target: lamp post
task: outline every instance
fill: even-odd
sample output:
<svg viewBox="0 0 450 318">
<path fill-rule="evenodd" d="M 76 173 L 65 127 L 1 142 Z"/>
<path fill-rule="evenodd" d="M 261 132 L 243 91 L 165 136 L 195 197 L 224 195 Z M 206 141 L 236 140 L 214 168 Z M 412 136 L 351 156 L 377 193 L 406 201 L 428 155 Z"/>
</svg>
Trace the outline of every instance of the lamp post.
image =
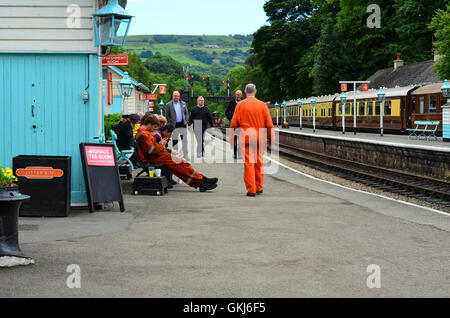
<svg viewBox="0 0 450 318">
<path fill-rule="evenodd" d="M 276 109 L 276 118 L 277 116 L 276 122 L 277 128 L 279 125 L 278 121 L 279 111 L 279 104 L 276 102 L 274 105 Z"/>
<path fill-rule="evenodd" d="M 119 5 L 118 0 L 109 0 L 108 4 L 103 7 L 93 14 L 95 31 L 95 40 L 96 46 L 102 46 L 106 47 L 117 46 L 122 46 L 126 43 L 126 39 L 133 16 L 128 13 L 124 8 Z"/>
<path fill-rule="evenodd" d="M 287 104 L 285 100 L 284 100 L 281 106 L 283 107 L 284 115 L 284 119 L 282 127 L 284 127 L 284 126 L 286 122 L 286 110 Z"/>
<path fill-rule="evenodd" d="M 383 136 L 383 116 L 384 110 L 383 103 L 385 99 L 386 95 L 382 88 L 381 86 L 377 95 L 378 95 L 378 100 L 380 104 L 380 135 Z"/>
<path fill-rule="evenodd" d="M 297 102 L 299 107 L 299 129 L 302 130 L 302 103 L 303 105 L 301 98 L 299 98 Z"/>
<path fill-rule="evenodd" d="M 165 105 L 162 99 L 161 98 L 159 105 L 160 113 L 161 117 L 163 114 L 163 109 Z"/>
<path fill-rule="evenodd" d="M 347 101 L 347 97 L 345 93 L 346 92 L 342 92 L 340 96 L 341 107 L 342 121 L 342 134 L 345 134 L 345 113 L 344 109 L 346 101 Z"/>
<path fill-rule="evenodd" d="M 122 114 L 124 114 L 124 101 L 131 96 L 133 90 L 133 86 L 131 81 L 128 75 L 128 72 L 125 72 L 122 80 L 120 81 L 119 86 L 120 95 L 122 96 Z"/>
<path fill-rule="evenodd" d="M 447 99 L 447 105 L 442 105 L 445 103 L 441 103 L 442 115 L 442 133 L 443 141 L 448 142 L 450 141 L 450 89 L 450 85 L 448 84 L 448 80 L 445 80 L 443 85 L 441 88 L 442 93 L 444 98 Z"/>
<path fill-rule="evenodd" d="M 441 88 L 442 93 L 444 98 L 448 98 L 447 103 L 450 103 L 450 85 L 448 84 L 448 80 L 444 80 L 444 82 Z"/>
<path fill-rule="evenodd" d="M 315 132 L 316 122 L 316 117 L 315 119 L 316 111 L 316 103 L 317 103 L 315 98 L 314 95 L 311 99 L 311 105 L 313 108 L 313 132 Z"/>
</svg>

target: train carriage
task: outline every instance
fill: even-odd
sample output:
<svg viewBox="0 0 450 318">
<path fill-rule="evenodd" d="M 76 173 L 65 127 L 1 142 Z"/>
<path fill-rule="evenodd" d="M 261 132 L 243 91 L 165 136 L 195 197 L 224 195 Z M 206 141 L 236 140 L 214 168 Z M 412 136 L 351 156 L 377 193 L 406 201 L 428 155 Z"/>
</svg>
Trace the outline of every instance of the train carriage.
<svg viewBox="0 0 450 318">
<path fill-rule="evenodd" d="M 329 95 L 316 97 L 316 128 L 342 130 L 342 111 L 344 111 L 345 125 L 346 130 L 351 131 L 354 126 L 354 109 L 353 105 L 356 96 L 356 128 L 361 131 L 376 131 L 380 130 L 381 111 L 383 115 L 383 129 L 388 132 L 405 132 L 407 128 L 412 128 L 415 121 L 441 121 L 436 133 L 442 133 L 442 112 L 441 107 L 445 102 L 442 96 L 441 87 L 443 82 L 421 86 L 413 85 L 391 88 L 383 88 L 386 95 L 385 100 L 381 105 L 378 99 L 378 89 L 372 89 L 365 92 L 357 90 L 355 96 L 353 91 L 346 93 L 347 101 L 343 106 L 340 101 L 340 94 Z M 276 108 L 271 104 L 269 108 L 274 124 L 282 124 L 285 119 L 291 126 L 299 126 L 300 122 L 300 110 L 302 114 L 301 119 L 303 127 L 313 127 L 313 113 L 314 109 L 311 104 L 311 97 L 302 99 L 301 111 L 296 100 L 291 100 L 286 103 L 286 119 L 283 107 Z"/>
<path fill-rule="evenodd" d="M 356 92 L 356 124 L 357 130 L 374 130 L 380 128 L 381 112 L 383 116 L 383 126 L 385 131 L 404 131 L 407 127 L 407 105 L 409 104 L 411 91 L 418 87 L 412 85 L 411 86 L 391 88 L 383 88 L 386 95 L 384 103 L 380 103 L 377 96 L 378 90 L 374 89 L 365 92 L 359 91 Z M 336 129 L 342 129 L 342 111 L 344 111 L 345 125 L 346 129 L 352 130 L 354 126 L 354 114 L 355 110 L 353 105 L 355 98 L 354 92 L 347 92 L 347 102 L 343 105 L 339 96 L 335 99 L 334 110 L 336 118 L 335 125 Z"/>
<path fill-rule="evenodd" d="M 438 132 L 442 132 L 442 110 L 441 106 L 447 103 L 445 98 L 444 100 L 441 89 L 443 82 L 423 86 L 415 90 L 411 93 L 409 113 L 408 119 L 410 127 L 416 121 L 440 121 L 440 124 L 438 128 Z"/>
</svg>

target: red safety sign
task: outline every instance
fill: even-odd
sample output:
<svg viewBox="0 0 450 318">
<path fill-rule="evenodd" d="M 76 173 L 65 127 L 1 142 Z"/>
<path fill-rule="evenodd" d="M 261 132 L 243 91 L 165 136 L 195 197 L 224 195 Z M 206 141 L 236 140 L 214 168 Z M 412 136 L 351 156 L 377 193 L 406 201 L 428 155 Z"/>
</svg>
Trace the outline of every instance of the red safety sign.
<svg viewBox="0 0 450 318">
<path fill-rule="evenodd" d="M 124 53 L 120 54 L 110 54 L 103 57 L 102 61 L 102 65 L 105 66 L 128 66 L 129 64 L 129 54 L 127 53 Z"/>
<path fill-rule="evenodd" d="M 158 99 L 157 94 L 145 94 L 145 100 L 156 100 Z"/>
<path fill-rule="evenodd" d="M 165 85 L 161 85 L 159 88 L 159 93 L 162 94 L 166 94 L 166 86 Z"/>
<path fill-rule="evenodd" d="M 114 103 L 113 88 L 112 73 L 110 72 L 109 71 L 107 75 L 108 91 L 108 105 L 112 105 Z"/>
<path fill-rule="evenodd" d="M 347 83 L 341 83 L 341 92 L 347 92 L 348 90 L 348 88 Z"/>
<path fill-rule="evenodd" d="M 369 84 L 367 83 L 363 83 L 362 86 L 362 91 L 368 91 L 369 88 Z"/>
<path fill-rule="evenodd" d="M 152 112 L 154 111 L 154 102 L 153 101 L 149 101 L 149 111 Z"/>
</svg>

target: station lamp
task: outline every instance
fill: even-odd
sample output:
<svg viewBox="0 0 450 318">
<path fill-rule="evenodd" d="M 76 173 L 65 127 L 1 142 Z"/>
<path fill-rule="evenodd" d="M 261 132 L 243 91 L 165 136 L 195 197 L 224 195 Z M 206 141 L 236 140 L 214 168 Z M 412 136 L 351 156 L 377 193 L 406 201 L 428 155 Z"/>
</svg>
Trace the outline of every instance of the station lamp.
<svg viewBox="0 0 450 318">
<path fill-rule="evenodd" d="M 119 86 L 120 95 L 124 98 L 126 98 L 130 97 L 132 93 L 133 87 L 131 80 L 129 77 L 128 72 L 125 72 L 122 80 L 120 81 Z"/>
<path fill-rule="evenodd" d="M 125 44 L 131 22 L 132 17 L 123 7 L 119 5 L 118 0 L 109 0 L 107 5 L 106 5 L 93 14 L 95 31 L 95 40 L 96 46 L 112 47 L 113 46 L 122 46 Z"/>
<path fill-rule="evenodd" d="M 342 134 L 345 134 L 345 113 L 344 108 L 345 104 L 347 101 L 347 97 L 345 93 L 346 92 L 342 92 L 340 96 L 340 100 L 342 120 Z"/>
<path fill-rule="evenodd" d="M 385 99 L 386 95 L 381 86 L 377 94 L 379 103 L 380 103 L 380 136 L 383 136 L 383 116 L 384 110 L 383 103 Z"/>
<path fill-rule="evenodd" d="M 275 105 L 276 111 L 276 116 L 277 120 L 276 118 L 276 124 L 278 128 L 279 125 L 278 121 L 279 113 L 279 106 L 278 102 L 275 102 L 274 107 Z"/>
<path fill-rule="evenodd" d="M 377 94 L 378 98 L 378 100 L 381 104 L 385 99 L 386 95 L 383 89 L 382 88 L 381 86 Z"/>
<path fill-rule="evenodd" d="M 163 115 L 163 109 L 165 105 L 162 99 L 161 99 L 159 104 L 160 114 Z"/>
<path fill-rule="evenodd" d="M 447 103 L 450 103 L 450 85 L 448 84 L 448 80 L 444 80 L 444 82 L 441 88 L 442 93 L 444 98 L 446 98 L 448 99 Z"/>
<path fill-rule="evenodd" d="M 311 97 L 311 102 L 310 100 L 311 105 L 313 108 L 313 132 L 315 132 L 315 128 L 316 124 L 315 122 L 316 108 L 315 108 L 317 103 L 316 99 L 313 95 L 313 97 Z"/>
<path fill-rule="evenodd" d="M 302 105 L 303 103 L 300 97 L 297 101 L 297 103 L 299 107 L 299 128 L 301 131 L 302 127 Z"/>
<path fill-rule="evenodd" d="M 280 105 L 284 108 L 283 109 L 284 114 L 283 112 L 284 117 L 283 115 L 284 118 L 283 125 L 282 125 L 283 127 L 286 122 L 286 112 L 287 104 L 285 100 L 284 100 L 282 104 Z"/>
</svg>

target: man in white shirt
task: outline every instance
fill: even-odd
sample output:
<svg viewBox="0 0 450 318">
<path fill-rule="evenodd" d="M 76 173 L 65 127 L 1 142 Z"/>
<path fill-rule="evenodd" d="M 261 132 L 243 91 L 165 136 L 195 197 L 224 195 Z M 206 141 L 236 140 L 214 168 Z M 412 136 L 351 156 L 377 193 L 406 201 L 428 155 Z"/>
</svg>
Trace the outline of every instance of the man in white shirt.
<svg viewBox="0 0 450 318">
<path fill-rule="evenodd" d="M 187 132 L 186 128 L 189 120 L 189 113 L 187 108 L 186 103 L 180 100 L 180 94 L 178 91 L 174 91 L 172 97 L 172 101 L 166 104 L 165 115 L 167 120 L 167 124 L 173 125 L 176 129 L 175 133 L 173 137 L 173 145 L 175 150 L 178 150 L 178 139 L 181 138 L 182 140 L 183 154 L 184 158 L 188 159 L 188 149 L 187 138 L 182 137 L 187 136 Z"/>
</svg>

